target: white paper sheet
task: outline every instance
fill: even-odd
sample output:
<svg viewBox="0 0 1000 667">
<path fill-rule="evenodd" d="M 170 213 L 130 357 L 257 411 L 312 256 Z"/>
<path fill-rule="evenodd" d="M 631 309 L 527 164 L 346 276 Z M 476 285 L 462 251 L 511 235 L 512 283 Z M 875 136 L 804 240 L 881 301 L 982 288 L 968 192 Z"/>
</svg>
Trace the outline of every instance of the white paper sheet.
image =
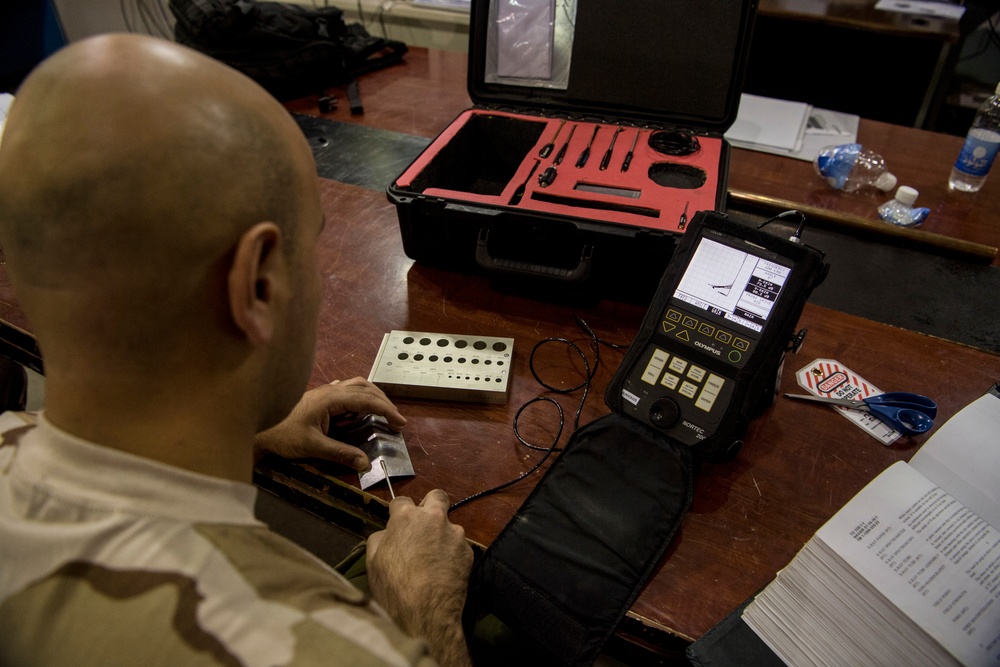
<svg viewBox="0 0 1000 667">
<path fill-rule="evenodd" d="M 800 146 L 811 108 L 808 104 L 768 98 L 744 93 L 741 98 L 737 119 L 725 134 L 725 138 L 734 144 L 750 144 L 789 151 L 794 151 Z"/>
</svg>

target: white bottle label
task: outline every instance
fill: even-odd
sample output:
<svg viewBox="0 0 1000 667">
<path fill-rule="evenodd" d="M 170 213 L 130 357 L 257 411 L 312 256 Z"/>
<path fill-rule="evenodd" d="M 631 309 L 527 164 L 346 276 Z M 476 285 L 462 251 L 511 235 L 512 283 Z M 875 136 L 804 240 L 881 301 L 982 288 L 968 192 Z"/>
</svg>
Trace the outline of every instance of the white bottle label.
<svg viewBox="0 0 1000 667">
<path fill-rule="evenodd" d="M 1000 133 L 984 128 L 977 128 L 970 131 L 955 165 L 958 170 L 973 176 L 986 176 L 1000 148 Z"/>
</svg>

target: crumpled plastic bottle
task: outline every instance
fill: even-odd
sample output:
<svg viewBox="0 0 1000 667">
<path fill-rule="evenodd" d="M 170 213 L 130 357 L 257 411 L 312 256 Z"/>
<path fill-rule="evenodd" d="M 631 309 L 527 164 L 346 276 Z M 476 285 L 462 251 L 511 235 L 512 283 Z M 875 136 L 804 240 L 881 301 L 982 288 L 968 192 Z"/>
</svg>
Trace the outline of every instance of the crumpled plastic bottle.
<svg viewBox="0 0 1000 667">
<path fill-rule="evenodd" d="M 900 186 L 894 198 L 878 207 L 878 212 L 880 219 L 898 226 L 909 227 L 916 226 L 924 222 L 930 212 L 930 208 L 917 208 L 913 207 L 919 193 L 914 188 L 907 186 Z"/>
<path fill-rule="evenodd" d="M 866 186 L 872 186 L 887 193 L 896 186 L 897 178 L 887 170 L 884 159 L 881 155 L 863 148 L 861 144 L 854 143 L 834 146 L 827 146 L 820 151 L 814 161 L 814 167 L 817 173 L 826 180 L 829 185 L 835 189 L 851 192 Z"/>
</svg>

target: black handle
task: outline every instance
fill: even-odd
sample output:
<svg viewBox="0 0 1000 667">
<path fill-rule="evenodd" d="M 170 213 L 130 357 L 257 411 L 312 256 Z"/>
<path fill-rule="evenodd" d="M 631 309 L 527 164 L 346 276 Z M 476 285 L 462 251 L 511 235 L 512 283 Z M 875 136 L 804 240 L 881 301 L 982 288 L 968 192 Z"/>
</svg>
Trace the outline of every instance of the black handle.
<svg viewBox="0 0 1000 667">
<path fill-rule="evenodd" d="M 592 246 L 586 246 L 582 248 L 580 261 L 576 267 L 569 269 L 531 263 L 518 260 L 495 258 L 490 255 L 488 247 L 489 228 L 483 227 L 479 232 L 475 257 L 478 265 L 485 270 L 491 273 L 511 277 L 522 277 L 529 276 L 547 279 L 567 283 L 584 283 L 590 275 L 592 260 Z"/>
</svg>

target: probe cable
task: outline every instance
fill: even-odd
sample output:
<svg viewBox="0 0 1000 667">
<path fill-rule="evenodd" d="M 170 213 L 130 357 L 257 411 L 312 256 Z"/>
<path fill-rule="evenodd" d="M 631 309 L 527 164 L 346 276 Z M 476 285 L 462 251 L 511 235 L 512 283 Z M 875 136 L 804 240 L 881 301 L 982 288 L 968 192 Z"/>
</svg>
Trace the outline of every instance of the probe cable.
<svg viewBox="0 0 1000 667">
<path fill-rule="evenodd" d="M 600 338 L 584 320 L 576 316 L 575 322 L 589 337 L 590 348 L 596 356 L 592 367 L 584 351 L 576 344 L 566 338 L 558 337 L 550 337 L 538 341 L 530 351 L 528 363 L 532 375 L 539 384 L 550 392 L 558 394 L 568 394 L 583 389 L 583 393 L 577 408 L 573 423 L 574 431 L 578 429 L 582 411 L 590 390 L 591 383 L 600 365 L 600 346 L 604 345 L 613 349 L 619 349 L 628 346 L 621 344 L 613 343 Z M 540 468 L 553 452 L 560 452 L 564 449 L 557 446 L 565 425 L 565 413 L 560 403 L 549 396 L 539 396 L 524 403 L 515 414 L 512 425 L 514 435 L 521 444 L 531 449 L 546 453 L 530 469 L 511 480 L 473 494 L 452 504 L 448 511 L 449 513 L 468 503 L 506 488 L 526 478 Z M 578 354 L 585 368 L 585 379 L 575 386 L 563 389 L 550 385 L 539 377 L 534 365 L 535 354 L 543 345 L 557 343 L 566 345 Z M 544 447 L 530 443 L 522 437 L 518 429 L 518 422 L 525 409 L 538 402 L 548 402 L 555 406 L 559 420 L 558 427 L 550 445 Z"/>
<path fill-rule="evenodd" d="M 660 130 L 652 133 L 648 140 L 648 145 L 655 151 L 661 154 L 675 156 L 685 156 L 693 154 L 700 150 L 700 142 L 694 134 L 684 131 Z"/>
<path fill-rule="evenodd" d="M 757 225 L 756 229 L 760 229 L 769 224 L 778 220 L 783 220 L 790 217 L 797 217 L 799 221 L 796 229 L 789 240 L 795 243 L 801 243 L 801 237 L 806 220 L 805 214 L 800 211 L 792 209 L 793 210 L 787 210 L 772 217 Z"/>
</svg>

